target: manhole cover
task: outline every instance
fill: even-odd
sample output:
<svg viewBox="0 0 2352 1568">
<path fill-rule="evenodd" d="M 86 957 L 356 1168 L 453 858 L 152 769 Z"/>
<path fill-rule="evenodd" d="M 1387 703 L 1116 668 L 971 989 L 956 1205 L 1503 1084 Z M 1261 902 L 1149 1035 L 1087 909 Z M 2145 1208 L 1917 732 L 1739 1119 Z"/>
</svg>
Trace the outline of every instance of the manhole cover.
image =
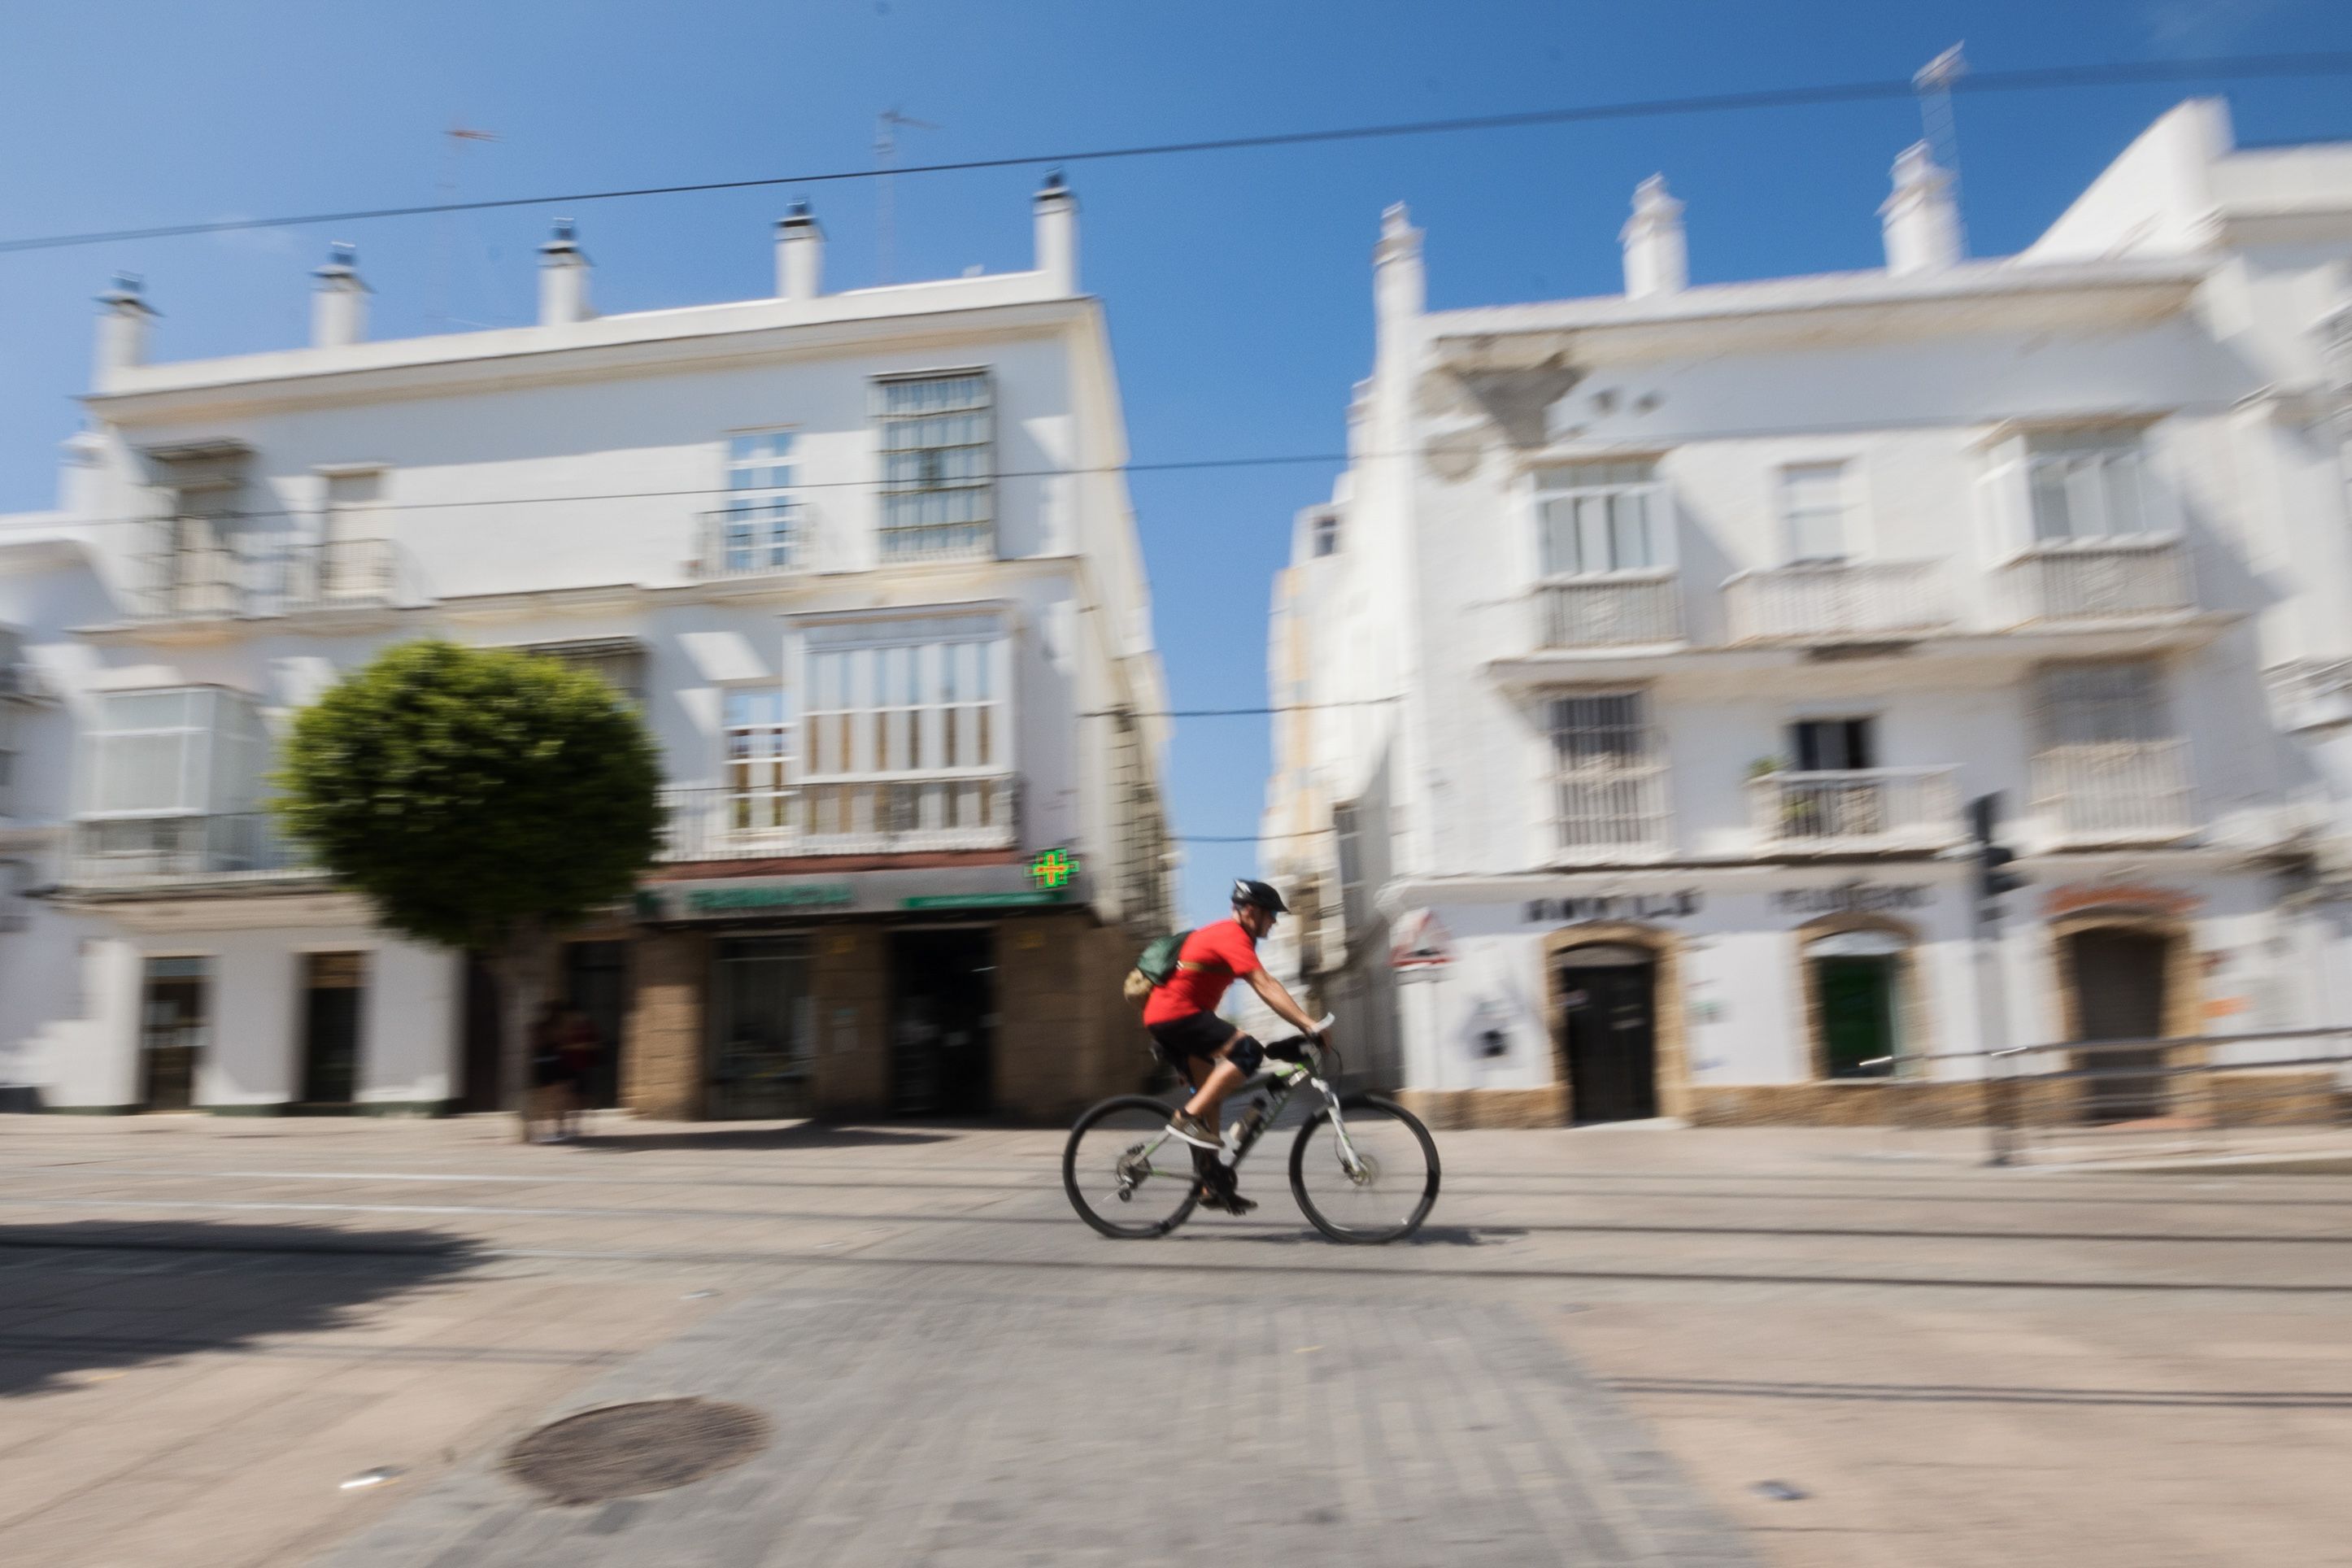
<svg viewBox="0 0 2352 1568">
<path fill-rule="evenodd" d="M 509 1474 L 557 1503 L 583 1504 L 669 1489 L 738 1465 L 760 1450 L 769 1441 L 770 1423 L 758 1412 L 739 1405 L 695 1397 L 609 1406 L 556 1421 L 522 1437 L 509 1453 L 504 1466 Z"/>
</svg>

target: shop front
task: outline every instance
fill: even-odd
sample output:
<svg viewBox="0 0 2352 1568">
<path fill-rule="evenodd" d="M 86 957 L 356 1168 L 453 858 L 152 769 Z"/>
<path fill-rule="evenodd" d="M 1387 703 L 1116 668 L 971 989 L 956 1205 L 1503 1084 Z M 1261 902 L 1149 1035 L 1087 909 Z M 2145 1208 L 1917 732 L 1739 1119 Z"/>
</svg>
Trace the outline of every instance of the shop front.
<svg viewBox="0 0 2352 1568">
<path fill-rule="evenodd" d="M 1140 1078 L 1149 1062 L 1126 1034 L 1136 1027 L 1118 992 L 1131 942 L 1098 922 L 1076 876 L 1025 862 L 668 881 L 651 885 L 636 900 L 628 1041 L 620 1089 L 622 1103 L 651 1117 L 723 1120 L 890 1116 L 956 1118 L 1054 1116 Z"/>
</svg>

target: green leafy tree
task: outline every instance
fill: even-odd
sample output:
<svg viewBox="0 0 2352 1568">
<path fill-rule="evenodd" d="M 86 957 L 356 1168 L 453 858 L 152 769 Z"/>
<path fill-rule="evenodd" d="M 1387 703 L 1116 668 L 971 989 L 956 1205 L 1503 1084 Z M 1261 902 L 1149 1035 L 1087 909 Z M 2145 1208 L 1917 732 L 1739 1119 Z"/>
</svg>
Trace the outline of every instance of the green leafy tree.
<svg viewBox="0 0 2352 1568">
<path fill-rule="evenodd" d="M 367 897 L 380 923 L 419 941 L 482 952 L 501 987 L 501 1081 L 513 1104 L 525 1103 L 530 1027 L 548 990 L 558 930 L 627 897 L 656 851 L 661 823 L 657 754 L 636 712 L 601 679 L 551 658 L 425 639 L 391 647 L 296 716 L 284 754 L 276 809 L 331 877 Z"/>
</svg>

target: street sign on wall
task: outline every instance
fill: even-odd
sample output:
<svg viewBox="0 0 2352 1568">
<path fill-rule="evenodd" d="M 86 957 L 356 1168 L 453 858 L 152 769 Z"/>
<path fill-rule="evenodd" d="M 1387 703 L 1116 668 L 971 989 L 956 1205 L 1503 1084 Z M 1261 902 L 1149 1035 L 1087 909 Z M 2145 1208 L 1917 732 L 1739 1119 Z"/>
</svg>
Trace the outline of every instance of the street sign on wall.
<svg viewBox="0 0 2352 1568">
<path fill-rule="evenodd" d="M 1456 955 L 1449 934 L 1432 910 L 1423 909 L 1409 911 L 1399 921 L 1391 940 L 1390 956 L 1391 966 L 1400 971 L 1437 970 L 1454 962 Z"/>
</svg>

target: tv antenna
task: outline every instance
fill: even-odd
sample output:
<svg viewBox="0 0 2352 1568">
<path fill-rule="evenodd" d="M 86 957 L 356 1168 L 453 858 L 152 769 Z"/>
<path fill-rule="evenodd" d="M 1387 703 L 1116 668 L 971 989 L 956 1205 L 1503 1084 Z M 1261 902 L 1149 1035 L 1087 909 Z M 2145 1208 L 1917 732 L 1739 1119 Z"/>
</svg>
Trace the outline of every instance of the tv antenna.
<svg viewBox="0 0 2352 1568">
<path fill-rule="evenodd" d="M 1968 254 L 1960 202 L 1960 164 L 1951 97 L 1952 83 L 1968 73 L 1963 43 L 1955 43 L 1916 72 L 1912 81 L 1918 97 L 1924 139 L 1936 163 L 1946 172 L 1961 255 Z"/>
<path fill-rule="evenodd" d="M 446 146 L 441 175 L 436 184 L 439 204 L 445 209 L 436 216 L 431 324 L 436 331 L 446 331 L 449 324 L 450 254 L 453 242 L 451 226 L 456 216 L 451 210 L 458 189 L 459 160 L 468 144 L 499 141 L 494 133 L 453 123 L 445 133 Z"/>
<path fill-rule="evenodd" d="M 887 284 L 892 281 L 895 217 L 891 174 L 897 149 L 896 132 L 899 128 L 940 130 L 938 125 L 904 115 L 895 106 L 878 114 L 875 149 L 877 163 L 877 282 Z"/>
</svg>

